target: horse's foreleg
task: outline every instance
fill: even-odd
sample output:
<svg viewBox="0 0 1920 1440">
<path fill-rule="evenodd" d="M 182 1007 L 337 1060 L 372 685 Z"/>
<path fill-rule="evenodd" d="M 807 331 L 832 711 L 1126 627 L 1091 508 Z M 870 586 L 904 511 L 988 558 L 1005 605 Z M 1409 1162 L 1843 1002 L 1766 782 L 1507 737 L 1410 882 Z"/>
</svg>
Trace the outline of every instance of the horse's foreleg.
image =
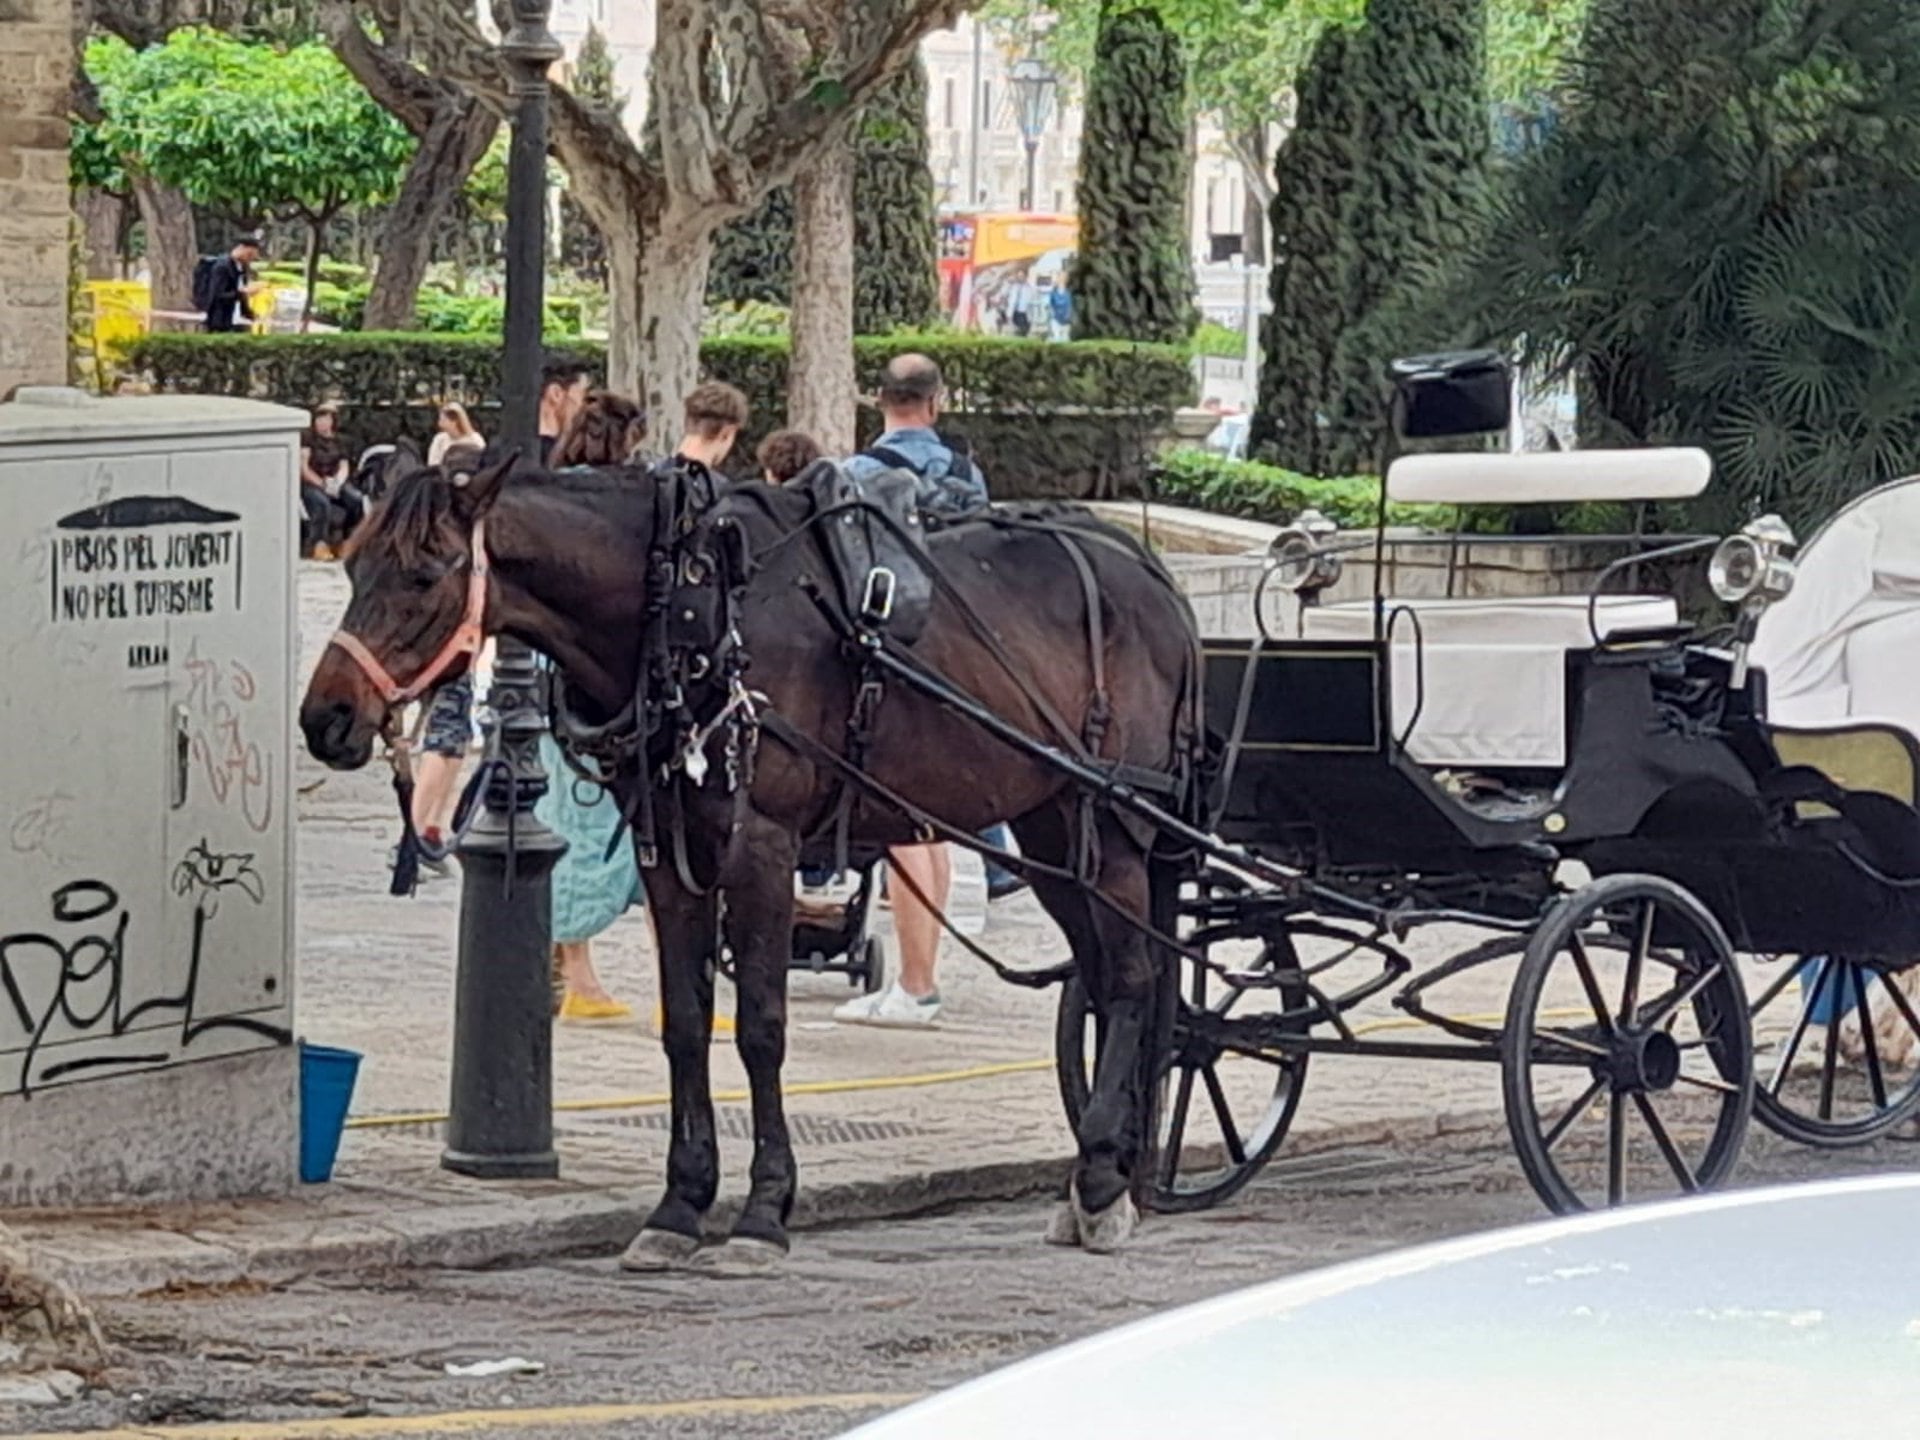
<svg viewBox="0 0 1920 1440">
<path fill-rule="evenodd" d="M 748 820 L 736 848 L 743 872 L 728 876 L 726 927 L 738 991 L 737 1046 L 750 1081 L 754 1130 L 750 1193 L 725 1246 L 714 1258 L 717 1267 L 730 1272 L 763 1271 L 777 1266 L 789 1250 L 787 1227 L 796 1194 L 797 1175 L 780 1086 L 786 1046 L 787 973 L 791 957 L 797 845 L 793 836 L 775 824 L 755 817 Z"/>
<path fill-rule="evenodd" d="M 714 899 L 690 894 L 665 867 L 647 873 L 645 884 L 656 928 L 660 990 L 664 1011 L 664 1046 L 670 1069 L 672 1127 L 666 1191 L 622 1259 L 624 1268 L 645 1271 L 678 1268 L 700 1249 L 702 1217 L 716 1199 L 719 1163 L 710 1085 L 709 1058 L 718 936 Z"/>
</svg>

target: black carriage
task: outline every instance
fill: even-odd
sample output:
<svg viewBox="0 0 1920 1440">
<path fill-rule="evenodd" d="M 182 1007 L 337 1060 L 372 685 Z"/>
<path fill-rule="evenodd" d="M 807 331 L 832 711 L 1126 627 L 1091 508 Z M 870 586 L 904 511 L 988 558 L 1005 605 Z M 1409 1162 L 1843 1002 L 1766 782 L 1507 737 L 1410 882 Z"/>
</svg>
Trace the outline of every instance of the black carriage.
<svg viewBox="0 0 1920 1440">
<path fill-rule="evenodd" d="M 1260 863 L 1238 866 L 1220 850 L 1166 878 L 1160 909 L 1187 949 L 1164 1002 L 1154 1204 L 1194 1209 L 1231 1195 L 1279 1149 L 1297 1112 L 1311 1056 L 1333 1054 L 1497 1063 L 1508 1129 L 1530 1183 L 1555 1211 L 1716 1184 L 1733 1169 L 1751 1113 L 1789 1139 L 1837 1147 L 1883 1136 L 1920 1109 L 1920 1009 L 1901 973 L 1920 952 L 1919 684 L 1893 648 L 1919 620 L 1920 487 L 1903 481 L 1842 512 L 1794 562 L 1792 535 L 1770 516 L 1728 539 L 1609 537 L 1625 551 L 1587 595 L 1491 600 L 1382 594 L 1384 539 L 1372 537 L 1374 594 L 1328 604 L 1350 545 L 1311 514 L 1275 539 L 1251 637 L 1205 641 L 1205 702 L 1215 765 L 1207 829 Z M 1387 496 L 1459 505 L 1674 500 L 1700 494 L 1711 472 L 1702 451 L 1405 455 L 1389 468 Z M 1737 618 L 1712 633 L 1687 624 L 1667 595 L 1615 593 L 1629 575 L 1709 549 L 1712 587 Z M 1455 367 L 1412 365 L 1401 374 L 1401 412 L 1438 431 L 1462 411 Z M 1092 1030 L 1084 997 L 1070 984 L 1060 1012 L 1060 1082 L 1070 1114 L 1079 1115 Z M 1461 1007 L 1446 998 L 1503 961 L 1514 969 L 1503 1003 Z M 1791 695 L 1769 697 L 1769 669 L 1790 671 Z"/>
</svg>

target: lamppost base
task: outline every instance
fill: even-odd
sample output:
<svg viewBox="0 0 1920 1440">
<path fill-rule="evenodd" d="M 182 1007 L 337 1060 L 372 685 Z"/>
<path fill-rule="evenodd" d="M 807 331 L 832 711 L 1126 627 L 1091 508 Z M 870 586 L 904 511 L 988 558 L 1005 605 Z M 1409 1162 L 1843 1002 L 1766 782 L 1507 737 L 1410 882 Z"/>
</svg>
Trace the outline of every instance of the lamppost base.
<svg viewBox="0 0 1920 1440">
<path fill-rule="evenodd" d="M 442 1151 L 440 1166 L 446 1171 L 483 1180 L 551 1179 L 558 1178 L 560 1169 L 557 1153 L 552 1150 L 522 1154 L 478 1154 L 450 1149 Z"/>
</svg>

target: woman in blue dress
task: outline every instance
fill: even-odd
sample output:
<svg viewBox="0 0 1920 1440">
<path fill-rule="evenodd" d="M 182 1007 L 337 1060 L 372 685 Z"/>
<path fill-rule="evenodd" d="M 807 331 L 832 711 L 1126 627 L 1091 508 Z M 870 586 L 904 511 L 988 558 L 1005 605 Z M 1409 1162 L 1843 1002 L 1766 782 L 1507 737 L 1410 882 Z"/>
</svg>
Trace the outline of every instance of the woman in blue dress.
<svg viewBox="0 0 1920 1440">
<path fill-rule="evenodd" d="M 576 1024 L 622 1023 L 631 1020 L 632 1009 L 607 992 L 592 965 L 591 944 L 630 908 L 644 908 L 644 896 L 631 844 L 625 839 L 608 851 L 621 822 L 610 792 L 586 781 L 569 768 L 550 734 L 543 734 L 539 745 L 550 786 L 535 808 L 538 818 L 569 841 L 552 877 L 552 932 L 555 974 L 564 987 L 558 1012 L 560 1021 Z M 639 464 L 646 431 L 644 411 L 632 401 L 606 392 L 593 392 L 557 441 L 551 463 L 554 471 Z"/>
</svg>

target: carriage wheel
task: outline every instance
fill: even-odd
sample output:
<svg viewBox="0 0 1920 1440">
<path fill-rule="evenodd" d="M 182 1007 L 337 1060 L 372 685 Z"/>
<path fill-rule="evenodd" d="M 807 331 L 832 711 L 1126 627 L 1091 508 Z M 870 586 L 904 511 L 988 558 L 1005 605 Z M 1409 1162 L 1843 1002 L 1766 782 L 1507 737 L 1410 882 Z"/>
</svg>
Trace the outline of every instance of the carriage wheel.
<svg viewBox="0 0 1920 1440">
<path fill-rule="evenodd" d="M 1755 1109 L 1760 1122 L 1784 1138 L 1824 1149 L 1866 1144 L 1889 1133 L 1920 1110 L 1920 1003 L 1902 987 L 1907 975 L 1843 957 L 1779 958 L 1780 969 L 1750 1006 L 1757 1047 Z"/>
<path fill-rule="evenodd" d="M 1209 1208 L 1240 1190 L 1271 1158 L 1286 1138 L 1304 1086 L 1308 1054 L 1231 1048 L 1197 1030 L 1193 1018 L 1204 1013 L 1223 1018 L 1250 1013 L 1263 997 L 1287 1009 L 1304 1008 L 1310 1001 L 1303 981 L 1278 980 L 1299 968 L 1290 945 L 1284 940 L 1266 945 L 1256 960 L 1235 973 L 1248 978 L 1240 984 L 1179 957 L 1164 970 L 1163 1013 L 1171 1013 L 1171 1025 L 1162 1023 L 1153 1090 L 1155 1115 L 1151 1204 L 1158 1212 L 1177 1213 Z M 1056 1069 L 1069 1122 L 1076 1130 L 1087 1101 L 1100 1028 L 1077 976 L 1064 987 L 1056 1030 Z"/>
<path fill-rule="evenodd" d="M 1508 1128 L 1528 1180 L 1552 1210 L 1567 1213 L 1654 1195 L 1704 1190 L 1726 1178 L 1737 1159 L 1753 1103 L 1753 1043 L 1740 975 L 1729 943 L 1711 912 L 1682 887 L 1656 876 L 1616 875 L 1603 878 L 1556 902 L 1530 940 L 1512 989 L 1503 1043 L 1503 1088 Z"/>
</svg>

